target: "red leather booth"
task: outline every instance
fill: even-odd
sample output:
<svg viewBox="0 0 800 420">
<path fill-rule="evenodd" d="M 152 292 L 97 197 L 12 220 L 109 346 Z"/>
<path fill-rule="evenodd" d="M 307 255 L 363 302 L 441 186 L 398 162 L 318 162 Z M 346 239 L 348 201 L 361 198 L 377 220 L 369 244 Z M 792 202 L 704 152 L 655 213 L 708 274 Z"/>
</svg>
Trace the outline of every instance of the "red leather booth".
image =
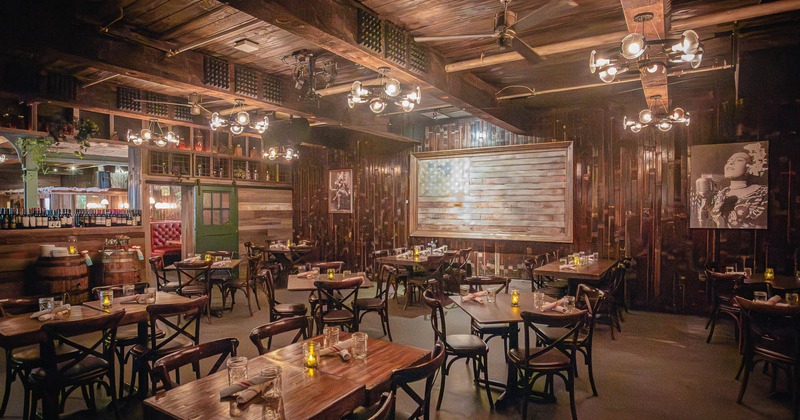
<svg viewBox="0 0 800 420">
<path fill-rule="evenodd" d="M 181 259 L 181 221 L 159 221 L 150 223 L 151 237 L 151 256 L 163 256 L 165 266 Z"/>
</svg>

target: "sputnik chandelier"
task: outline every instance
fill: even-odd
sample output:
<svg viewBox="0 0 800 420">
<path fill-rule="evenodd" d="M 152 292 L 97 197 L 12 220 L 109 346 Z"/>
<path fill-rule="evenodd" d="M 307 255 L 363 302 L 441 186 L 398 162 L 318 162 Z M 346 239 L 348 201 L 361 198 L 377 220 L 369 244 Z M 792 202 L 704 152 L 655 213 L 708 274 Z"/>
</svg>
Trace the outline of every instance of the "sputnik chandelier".
<svg viewBox="0 0 800 420">
<path fill-rule="evenodd" d="M 157 119 L 150 119 L 149 123 L 149 127 L 141 130 L 137 133 L 130 129 L 127 132 L 127 140 L 135 145 L 139 146 L 146 141 L 148 142 L 152 140 L 157 147 L 165 147 L 169 144 L 178 144 L 180 141 L 180 137 L 170 130 L 164 133 Z"/>
<path fill-rule="evenodd" d="M 697 33 L 692 30 L 685 30 L 679 38 L 670 38 L 651 40 L 647 40 L 641 32 L 632 33 L 624 37 L 618 50 L 613 50 L 602 54 L 593 49 L 590 55 L 589 67 L 592 74 L 597 73 L 601 80 L 606 83 L 612 83 L 618 75 L 633 70 L 638 70 L 643 74 L 661 72 L 666 72 L 667 64 L 677 64 L 688 63 L 693 68 L 698 68 L 701 63 L 704 50 Z M 653 13 L 646 12 L 634 16 L 635 22 L 642 25 L 642 33 L 645 22 L 653 20 Z M 661 46 L 660 50 L 650 46 Z"/>
<path fill-rule="evenodd" d="M 266 131 L 269 125 L 269 118 L 265 115 L 261 118 L 254 119 L 255 123 L 250 125 L 252 120 L 250 115 L 245 108 L 244 100 L 237 99 L 232 113 L 226 117 L 217 112 L 213 112 L 210 118 L 210 127 L 213 132 L 222 127 L 227 127 L 232 134 L 237 135 L 241 134 L 245 128 L 250 128 L 256 131 L 257 133 L 262 134 Z"/>
<path fill-rule="evenodd" d="M 674 108 L 672 112 L 669 112 L 660 95 L 650 97 L 651 101 L 650 108 L 644 109 L 638 114 L 638 120 L 630 119 L 626 116 L 623 123 L 624 129 L 629 129 L 634 133 L 640 132 L 642 128 L 650 126 L 655 126 L 661 131 L 666 132 L 671 130 L 673 126 L 683 124 L 687 126 L 690 124 L 690 114 L 679 107 Z"/>
<path fill-rule="evenodd" d="M 351 92 L 348 96 L 348 106 L 353 109 L 356 104 L 367 103 L 372 112 L 378 114 L 382 112 L 386 109 L 388 103 L 393 103 L 401 108 L 406 112 L 412 111 L 416 105 L 420 104 L 421 100 L 421 89 L 417 86 L 410 92 L 404 93 L 400 82 L 394 78 L 386 77 L 391 68 L 385 67 L 379 67 L 379 71 L 381 75 L 377 82 L 365 82 L 355 81 L 352 86 Z M 378 85 L 375 87 L 368 87 L 368 85 Z"/>
</svg>

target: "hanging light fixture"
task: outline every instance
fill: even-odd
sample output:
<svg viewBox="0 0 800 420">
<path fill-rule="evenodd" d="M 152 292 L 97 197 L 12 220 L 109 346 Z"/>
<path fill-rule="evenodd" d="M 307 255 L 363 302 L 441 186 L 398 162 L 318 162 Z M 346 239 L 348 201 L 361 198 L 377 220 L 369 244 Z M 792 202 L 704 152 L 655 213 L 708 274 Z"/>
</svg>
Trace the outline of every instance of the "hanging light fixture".
<svg viewBox="0 0 800 420">
<path fill-rule="evenodd" d="M 676 107 L 672 112 L 668 112 L 666 105 L 664 104 L 660 95 L 655 95 L 650 98 L 651 102 L 650 108 L 644 109 L 639 112 L 638 119 L 631 119 L 624 117 L 623 125 L 624 129 L 629 129 L 634 133 L 640 132 L 644 127 L 653 126 L 657 127 L 660 131 L 665 132 L 670 131 L 674 125 L 678 125 L 683 124 L 687 126 L 690 124 L 690 114 L 680 107 Z"/>
<path fill-rule="evenodd" d="M 635 15 L 634 20 L 637 24 L 636 32 L 628 34 L 621 42 L 619 49 L 605 52 L 592 51 L 590 55 L 589 69 L 592 74 L 597 72 L 601 80 L 606 83 L 612 83 L 618 75 L 632 69 L 638 69 L 643 72 L 654 73 L 660 71 L 666 72 L 666 62 L 673 64 L 680 64 L 687 63 L 693 68 L 698 68 L 702 62 L 703 47 L 696 32 L 692 30 L 687 30 L 683 32 L 680 38 L 671 38 L 652 40 L 647 40 L 643 33 L 644 25 L 655 17 L 650 11 Z M 651 46 L 662 46 L 654 51 L 650 51 Z M 641 31 L 638 24 L 642 24 Z"/>
<path fill-rule="evenodd" d="M 354 108 L 356 104 L 369 103 L 369 109 L 374 113 L 379 114 L 383 112 L 389 103 L 393 103 L 401 108 L 406 112 L 411 112 L 415 106 L 421 103 L 421 91 L 419 87 L 415 87 L 411 92 L 404 92 L 400 83 L 397 79 L 386 76 L 391 69 L 387 67 L 381 67 L 377 70 L 381 73 L 379 86 L 372 88 L 366 88 L 363 83 L 359 81 L 355 81 L 351 87 L 351 91 L 347 98 L 349 108 Z"/>
<path fill-rule="evenodd" d="M 150 119 L 148 128 L 142 129 L 138 134 L 132 130 L 130 128 L 127 133 L 127 140 L 135 145 L 139 146 L 145 142 L 153 141 L 158 147 L 165 147 L 169 144 L 178 144 L 180 141 L 180 137 L 170 130 L 164 133 L 157 119 Z"/>
<path fill-rule="evenodd" d="M 211 130 L 215 131 L 220 128 L 227 127 L 232 134 L 239 135 L 247 128 L 254 129 L 258 134 L 262 134 L 268 129 L 269 123 L 269 119 L 267 114 L 260 118 L 253 119 L 245 109 L 244 100 L 237 99 L 232 113 L 226 117 L 217 112 L 213 112 L 210 118 L 209 123 Z M 256 122 L 250 126 L 252 120 Z"/>
<path fill-rule="evenodd" d="M 267 151 L 263 153 L 262 157 L 267 159 L 273 161 L 279 158 L 283 158 L 286 162 L 290 162 L 293 160 L 298 160 L 300 156 L 297 150 L 291 146 L 281 146 L 277 147 L 271 147 Z"/>
<path fill-rule="evenodd" d="M 4 154 L 0 154 L 0 164 L 5 163 L 7 159 L 7 156 Z"/>
</svg>

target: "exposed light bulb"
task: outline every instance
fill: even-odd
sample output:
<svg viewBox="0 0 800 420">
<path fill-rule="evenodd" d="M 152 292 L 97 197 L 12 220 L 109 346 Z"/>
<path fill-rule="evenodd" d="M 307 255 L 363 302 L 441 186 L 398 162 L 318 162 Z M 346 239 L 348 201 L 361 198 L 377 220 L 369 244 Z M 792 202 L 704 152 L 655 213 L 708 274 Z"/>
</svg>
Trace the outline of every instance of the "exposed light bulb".
<svg viewBox="0 0 800 420">
<path fill-rule="evenodd" d="M 278 152 L 276 148 L 273 147 L 269 149 L 268 154 L 268 159 L 270 160 L 274 160 L 277 158 Z"/>
<path fill-rule="evenodd" d="M 236 122 L 240 125 L 244 126 L 249 124 L 250 120 L 250 116 L 249 115 L 246 111 L 241 111 L 236 114 Z"/>
<path fill-rule="evenodd" d="M 155 144 L 159 147 L 164 147 L 167 145 L 167 141 L 162 137 L 160 137 L 155 140 Z"/>
<path fill-rule="evenodd" d="M 355 97 L 359 96 L 361 95 L 362 85 L 360 81 L 354 81 L 351 87 L 351 95 Z"/>
<path fill-rule="evenodd" d="M 2 163 L 6 162 L 7 158 L 8 157 L 4 154 L 0 154 L 0 163 Z"/>
<path fill-rule="evenodd" d="M 150 197 L 149 200 L 150 205 L 154 205 L 156 202 L 155 198 L 154 197 Z"/>
<path fill-rule="evenodd" d="M 287 148 L 285 155 L 285 159 L 288 161 L 291 161 L 293 157 L 293 149 L 291 148 Z"/>
<path fill-rule="evenodd" d="M 143 139 L 141 137 L 137 136 L 135 136 L 134 138 L 133 136 L 132 142 L 134 145 L 139 146 L 143 143 Z"/>
<path fill-rule="evenodd" d="M 623 38 L 621 48 L 621 53 L 625 58 L 629 59 L 633 59 L 637 58 L 643 54 L 646 46 L 645 41 L 644 35 L 637 33 L 632 33 Z"/>
<path fill-rule="evenodd" d="M 408 98 L 404 98 L 401 103 L 402 108 L 405 112 L 409 112 L 413 111 L 415 104 L 414 102 L 409 100 Z"/>
<path fill-rule="evenodd" d="M 385 108 L 386 104 L 382 99 L 378 98 L 375 98 L 370 101 L 369 106 L 369 107 L 372 112 L 377 114 L 382 112 Z"/>
<path fill-rule="evenodd" d="M 678 107 L 673 110 L 672 117 L 676 120 L 681 120 L 685 117 L 685 112 L 682 108 Z"/>
<path fill-rule="evenodd" d="M 152 138 L 152 134 L 151 130 L 147 129 L 143 129 L 141 132 L 141 137 L 146 140 L 150 140 Z"/>
<path fill-rule="evenodd" d="M 176 139 L 174 132 L 170 131 L 168 131 L 166 135 L 166 140 L 169 142 L 174 142 Z"/>
<path fill-rule="evenodd" d="M 384 85 L 384 91 L 388 96 L 393 97 L 397 96 L 401 92 L 401 88 L 400 83 L 397 79 L 391 78 L 393 79 L 388 79 Z"/>
<path fill-rule="evenodd" d="M 605 69 L 599 72 L 599 76 L 601 80 L 602 81 L 606 83 L 610 83 L 614 81 L 616 74 L 618 73 L 617 68 L 612 66 Z"/>
<path fill-rule="evenodd" d="M 643 109 L 639 114 L 639 121 L 643 124 L 647 124 L 651 122 L 653 117 L 652 111 L 649 109 Z"/>
<path fill-rule="evenodd" d="M 683 32 L 681 39 L 681 43 L 682 51 L 687 54 L 695 54 L 698 49 L 700 44 L 698 35 L 695 31 L 691 30 L 687 30 Z"/>
<path fill-rule="evenodd" d="M 660 131 L 666 132 L 672 129 L 672 125 L 670 122 L 666 121 L 663 121 L 659 123 L 658 122 L 657 126 Z"/>
<path fill-rule="evenodd" d="M 638 133 L 641 131 L 642 127 L 642 125 L 638 123 L 636 123 L 630 127 L 630 130 L 634 133 Z"/>
<path fill-rule="evenodd" d="M 232 124 L 229 129 L 230 129 L 231 133 L 235 134 L 237 135 L 242 133 L 244 128 L 243 127 L 242 125 L 236 124 Z"/>
<path fill-rule="evenodd" d="M 256 131 L 260 134 L 263 134 L 267 129 L 269 125 L 269 120 L 268 116 L 265 115 L 262 120 L 260 120 L 256 123 L 255 127 Z"/>
</svg>

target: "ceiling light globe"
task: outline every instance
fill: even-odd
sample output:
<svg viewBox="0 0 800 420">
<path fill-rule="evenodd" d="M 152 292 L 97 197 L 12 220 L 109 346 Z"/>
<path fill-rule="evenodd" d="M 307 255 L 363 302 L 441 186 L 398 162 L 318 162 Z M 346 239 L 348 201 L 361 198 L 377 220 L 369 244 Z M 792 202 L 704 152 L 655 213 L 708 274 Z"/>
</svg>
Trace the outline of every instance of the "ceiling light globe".
<svg viewBox="0 0 800 420">
<path fill-rule="evenodd" d="M 352 94 L 349 94 L 347 98 L 348 107 L 352 109 L 355 105 L 355 102 Z"/>
<path fill-rule="evenodd" d="M 213 112 L 210 118 L 210 123 L 212 127 L 216 126 L 217 127 L 221 126 L 222 122 L 222 120 L 219 113 L 217 112 Z"/>
<path fill-rule="evenodd" d="M 137 146 L 139 146 L 143 143 L 143 139 L 140 137 L 137 136 L 132 139 L 132 143 Z"/>
<path fill-rule="evenodd" d="M 672 114 L 672 118 L 676 120 L 682 120 L 685 116 L 685 112 L 682 108 L 678 107 L 673 110 Z"/>
<path fill-rule="evenodd" d="M 695 31 L 691 30 L 687 30 L 683 32 L 681 39 L 681 47 L 682 51 L 686 54 L 695 54 L 698 49 L 700 44 L 698 35 Z"/>
<path fill-rule="evenodd" d="M 612 66 L 605 69 L 599 72 L 599 76 L 602 81 L 606 83 L 610 83 L 614 81 L 617 73 L 617 68 Z"/>
<path fill-rule="evenodd" d="M 400 82 L 396 79 L 392 78 L 386 81 L 384 85 L 384 91 L 389 97 L 394 97 L 400 94 L 401 90 Z"/>
<path fill-rule="evenodd" d="M 691 61 L 690 59 L 690 64 L 691 68 L 695 69 L 699 67 L 702 61 L 703 55 L 703 50 L 704 49 L 700 48 Z"/>
<path fill-rule="evenodd" d="M 250 121 L 250 117 L 248 113 L 245 111 L 241 111 L 236 114 L 236 121 L 239 125 L 243 126 L 248 125 Z"/>
<path fill-rule="evenodd" d="M 370 101 L 369 106 L 369 107 L 372 112 L 377 114 L 382 112 L 386 108 L 386 104 L 382 99 L 378 98 L 375 98 Z"/>
<path fill-rule="evenodd" d="M 636 123 L 630 127 L 631 132 L 635 133 L 639 133 L 641 131 L 642 127 L 642 125 L 638 123 Z"/>
<path fill-rule="evenodd" d="M 625 58 L 630 59 L 636 59 L 644 53 L 646 47 L 644 35 L 637 33 L 632 33 L 623 38 L 621 48 L 621 53 Z"/>
<path fill-rule="evenodd" d="M 413 111 L 415 104 L 414 102 L 409 100 L 408 98 L 404 98 L 401 103 L 401 106 L 404 111 L 405 112 L 409 112 Z"/>
<path fill-rule="evenodd" d="M 167 141 L 163 138 L 159 137 L 159 138 L 155 140 L 155 142 L 156 146 L 160 147 L 164 147 L 167 145 Z"/>
<path fill-rule="evenodd" d="M 642 109 L 644 110 L 640 111 L 639 116 L 638 115 L 639 121 L 643 124 L 647 124 L 651 122 L 653 118 L 652 110 L 648 109 Z"/>
<path fill-rule="evenodd" d="M 268 159 L 271 160 L 275 160 L 277 157 L 278 153 L 276 148 L 273 147 L 268 150 Z"/>
<path fill-rule="evenodd" d="M 354 97 L 360 96 L 361 89 L 362 85 L 360 81 L 354 81 L 351 87 L 351 95 Z"/>
<path fill-rule="evenodd" d="M 658 122 L 657 126 L 659 130 L 663 132 L 667 132 L 671 130 L 672 129 L 672 125 L 670 122 L 666 121 L 663 121 L 659 123 Z"/>
<path fill-rule="evenodd" d="M 234 124 L 233 123 L 230 127 L 231 134 L 232 133 L 237 135 L 242 133 L 244 128 L 243 127 L 242 125 Z"/>
<path fill-rule="evenodd" d="M 417 86 L 412 94 L 413 95 L 413 99 L 416 103 L 418 106 L 421 102 L 421 88 L 418 86 Z"/>
<path fill-rule="evenodd" d="M 176 136 L 174 132 L 170 131 L 169 130 L 166 134 L 166 140 L 169 142 L 173 142 L 176 140 Z"/>
<path fill-rule="evenodd" d="M 146 140 L 150 140 L 152 138 L 152 134 L 151 130 L 147 129 L 142 129 L 140 135 L 141 133 L 141 137 Z"/>
</svg>

